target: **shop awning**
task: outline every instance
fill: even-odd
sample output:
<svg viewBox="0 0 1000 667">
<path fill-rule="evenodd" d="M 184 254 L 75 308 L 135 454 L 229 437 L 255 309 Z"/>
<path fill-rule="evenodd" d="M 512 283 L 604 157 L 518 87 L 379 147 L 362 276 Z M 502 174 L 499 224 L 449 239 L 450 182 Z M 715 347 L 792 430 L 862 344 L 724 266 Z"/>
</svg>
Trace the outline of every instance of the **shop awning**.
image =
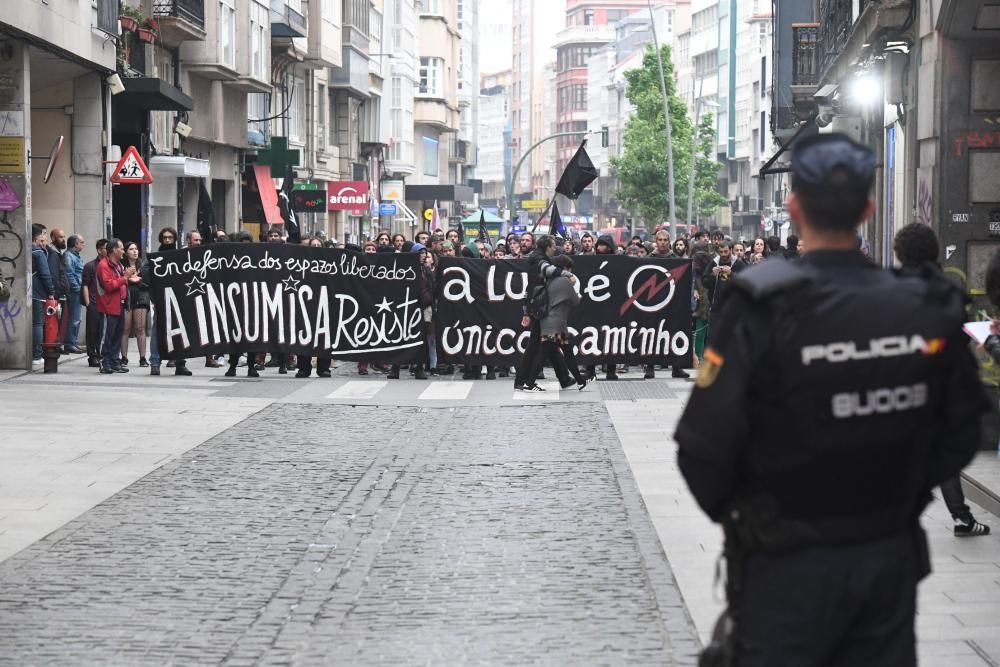
<svg viewBox="0 0 1000 667">
<path fill-rule="evenodd" d="M 138 78 L 122 78 L 125 90 L 116 102 L 143 110 L 186 111 L 191 111 L 195 105 L 193 99 L 174 86 L 159 78 L 151 77 L 142 77 Z"/>
<path fill-rule="evenodd" d="M 278 201 L 277 190 L 270 174 L 270 167 L 265 165 L 253 165 L 254 172 L 261 200 L 266 222 L 270 225 L 282 225 L 283 222 L 278 205 Z"/>
</svg>

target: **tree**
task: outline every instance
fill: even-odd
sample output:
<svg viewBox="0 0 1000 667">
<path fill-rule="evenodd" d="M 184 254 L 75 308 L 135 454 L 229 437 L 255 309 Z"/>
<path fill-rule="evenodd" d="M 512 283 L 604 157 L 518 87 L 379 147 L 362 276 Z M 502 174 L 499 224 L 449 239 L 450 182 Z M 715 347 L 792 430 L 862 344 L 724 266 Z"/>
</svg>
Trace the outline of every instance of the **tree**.
<svg viewBox="0 0 1000 667">
<path fill-rule="evenodd" d="M 649 227 L 667 220 L 669 215 L 668 188 L 668 167 L 662 98 L 656 52 L 652 46 L 647 46 L 641 67 L 624 73 L 627 84 L 626 95 L 635 110 L 626 125 L 622 155 L 611 160 L 620 184 L 617 196 L 627 207 L 639 212 Z M 688 182 L 691 160 L 692 122 L 685 102 L 677 93 L 670 47 L 665 45 L 662 49 L 672 129 L 672 141 L 675 183 L 676 214 L 679 220 L 686 219 Z M 717 191 L 716 181 L 720 166 L 712 156 L 715 138 L 711 116 L 706 116 L 699 125 L 695 183 L 695 210 L 702 215 L 712 214 L 724 199 Z"/>
<path fill-rule="evenodd" d="M 727 198 L 718 191 L 718 178 L 722 165 L 714 156 L 716 141 L 715 119 L 710 113 L 702 116 L 698 129 L 698 142 L 695 169 L 694 214 L 696 218 L 714 216 L 718 208 L 727 205 Z"/>
</svg>

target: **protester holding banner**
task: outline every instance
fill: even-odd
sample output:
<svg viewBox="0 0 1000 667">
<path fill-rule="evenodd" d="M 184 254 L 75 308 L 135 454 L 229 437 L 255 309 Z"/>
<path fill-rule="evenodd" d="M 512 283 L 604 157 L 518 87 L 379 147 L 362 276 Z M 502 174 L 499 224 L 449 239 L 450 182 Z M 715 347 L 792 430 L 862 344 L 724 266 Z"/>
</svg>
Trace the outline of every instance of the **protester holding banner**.
<svg viewBox="0 0 1000 667">
<path fill-rule="evenodd" d="M 150 374 L 154 376 L 160 376 L 161 360 L 158 343 L 156 324 L 155 320 L 158 315 L 154 305 L 151 310 L 150 357 Z M 158 239 L 159 243 L 158 252 L 166 252 L 176 250 L 178 246 L 178 234 L 176 230 L 170 227 L 166 227 L 159 232 Z M 193 373 L 188 369 L 184 357 L 177 360 L 169 362 L 168 367 L 171 363 L 175 369 L 175 375 L 189 376 Z M 152 283 L 152 275 L 151 266 L 148 261 L 143 266 L 141 277 L 143 284 L 150 287 Z"/>
</svg>

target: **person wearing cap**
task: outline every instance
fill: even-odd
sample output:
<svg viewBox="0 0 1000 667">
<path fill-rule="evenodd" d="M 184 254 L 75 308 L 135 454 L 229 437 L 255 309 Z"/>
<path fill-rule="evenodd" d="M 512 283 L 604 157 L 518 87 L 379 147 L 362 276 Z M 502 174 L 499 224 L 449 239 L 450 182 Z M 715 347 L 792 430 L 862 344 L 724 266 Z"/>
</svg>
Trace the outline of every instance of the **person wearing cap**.
<svg viewBox="0 0 1000 667">
<path fill-rule="evenodd" d="M 702 510 L 724 528 L 729 622 L 705 650 L 714 656 L 730 648 L 740 667 L 820 665 L 916 665 L 914 624 L 917 582 L 931 571 L 926 539 L 918 521 L 934 486 L 956 476 L 977 452 L 981 415 L 988 407 L 963 328 L 964 294 L 949 282 L 882 271 L 857 250 L 856 230 L 875 210 L 870 196 L 877 161 L 872 150 L 836 133 L 799 141 L 793 152 L 788 212 L 808 251 L 796 262 L 765 262 L 732 277 L 729 292 L 713 322 L 713 336 L 675 435 L 680 470 Z"/>
</svg>

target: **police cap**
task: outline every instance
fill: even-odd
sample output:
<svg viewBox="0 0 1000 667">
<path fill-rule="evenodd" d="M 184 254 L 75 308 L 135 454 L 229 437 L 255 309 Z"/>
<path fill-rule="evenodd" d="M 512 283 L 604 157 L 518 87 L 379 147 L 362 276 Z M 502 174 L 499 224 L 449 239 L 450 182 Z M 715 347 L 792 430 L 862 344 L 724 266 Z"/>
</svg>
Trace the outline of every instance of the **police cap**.
<svg viewBox="0 0 1000 667">
<path fill-rule="evenodd" d="M 851 184 L 866 191 L 870 189 L 873 182 L 876 159 L 874 152 L 869 148 L 854 141 L 844 134 L 834 133 L 815 135 L 797 143 L 793 150 L 791 168 L 793 176 L 793 189 L 822 188 L 830 184 L 831 175 L 839 171 Z"/>
</svg>

